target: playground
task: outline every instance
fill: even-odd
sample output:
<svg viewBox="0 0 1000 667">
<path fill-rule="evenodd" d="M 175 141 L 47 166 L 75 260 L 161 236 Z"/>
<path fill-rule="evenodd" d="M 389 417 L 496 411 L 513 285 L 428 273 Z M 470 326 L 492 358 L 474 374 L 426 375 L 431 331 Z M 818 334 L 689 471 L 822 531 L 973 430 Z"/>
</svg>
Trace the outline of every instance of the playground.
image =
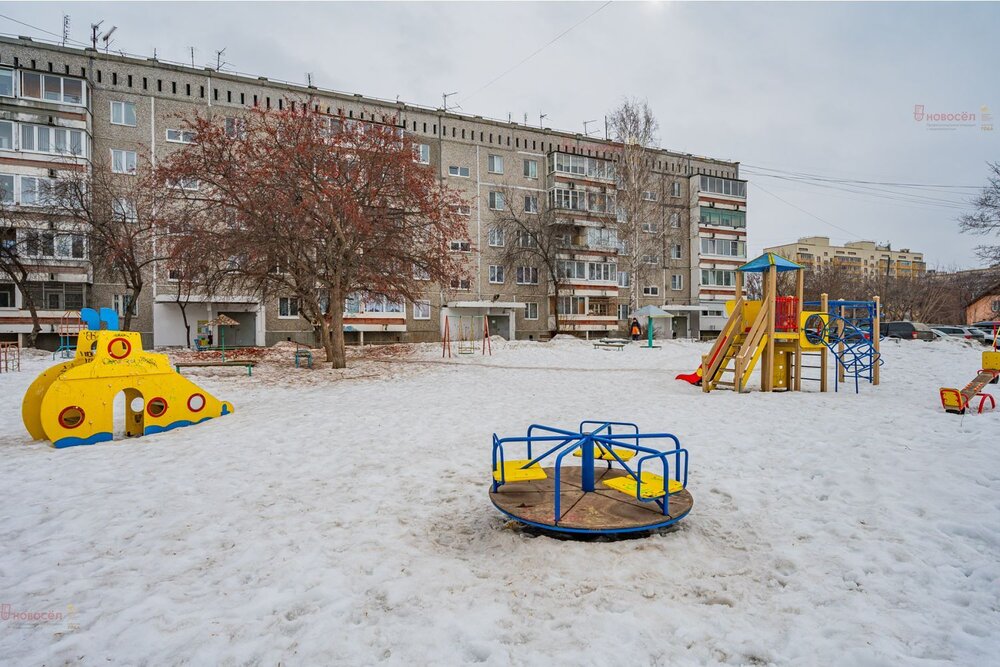
<svg viewBox="0 0 1000 667">
<path fill-rule="evenodd" d="M 1000 576 L 1000 470 L 997 465 L 998 414 L 948 414 L 942 408 L 938 387 L 962 385 L 980 368 L 981 350 L 959 341 L 882 341 L 881 384 L 847 382 L 836 392 L 805 382 L 800 392 L 758 392 L 760 363 L 747 382 L 751 392 L 711 391 L 673 378 L 698 366 L 713 344 L 671 340 L 652 350 L 635 343 L 610 351 L 561 337 L 547 343 L 493 341 L 491 353 L 443 355 L 440 343 L 352 352 L 349 370 L 295 367 L 292 349 L 261 360 L 250 375 L 244 368 L 184 367 L 183 377 L 235 407 L 232 415 L 138 438 L 56 449 L 27 435 L 21 420 L 21 398 L 34 378 L 61 359 L 22 350 L 19 372 L 0 372 L 0 470 L 6 501 L 0 522 L 5 603 L 15 612 L 59 615 L 47 620 L 4 620 L 0 649 L 10 664 L 114 663 L 119 664 L 493 664 L 631 662 L 638 664 L 835 664 L 987 663 L 1000 651 L 996 583 Z M 690 455 L 686 481 L 694 506 L 681 521 L 641 539 L 555 539 L 512 520 L 491 503 L 491 434 L 522 437 L 532 422 L 576 432 L 587 419 L 634 422 L 646 433 L 674 433 Z M 659 439 L 649 448 L 669 452 L 674 444 Z M 666 517 L 683 506 L 671 495 Z"/>
</svg>

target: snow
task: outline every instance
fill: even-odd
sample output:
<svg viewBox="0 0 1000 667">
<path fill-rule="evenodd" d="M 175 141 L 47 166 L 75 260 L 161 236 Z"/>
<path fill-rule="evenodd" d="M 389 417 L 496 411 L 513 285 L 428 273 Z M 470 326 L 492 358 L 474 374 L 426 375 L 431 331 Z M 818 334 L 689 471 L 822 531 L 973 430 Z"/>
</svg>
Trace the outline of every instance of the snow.
<svg viewBox="0 0 1000 667">
<path fill-rule="evenodd" d="M 674 664 L 988 664 L 1000 651 L 1000 413 L 958 417 L 940 410 L 937 388 L 964 385 L 979 369 L 981 349 L 958 341 L 885 343 L 881 386 L 823 394 L 703 393 L 672 376 L 693 370 L 706 344 L 669 340 L 662 349 L 601 350 L 584 341 L 556 340 L 548 343 L 498 342 L 491 357 L 458 355 L 443 361 L 436 345 L 395 346 L 353 353 L 346 371 L 294 369 L 290 350 L 270 354 L 248 379 L 240 369 L 193 369 L 190 377 L 237 408 L 234 415 L 138 440 L 59 450 L 30 441 L 20 422 L 20 399 L 29 382 L 52 360 L 29 354 L 21 373 L 0 373 L 0 479 L 5 497 L 0 519 L 0 602 L 16 611 L 59 612 L 61 620 L 0 620 L 0 653 L 7 664 L 517 664 L 565 663 Z M 634 421 L 646 430 L 670 430 L 691 452 L 690 481 L 695 509 L 673 530 L 641 539 L 584 542 L 535 536 L 506 521 L 488 502 L 490 435 L 520 433 L 532 422 L 572 426 L 586 417 Z"/>
</svg>

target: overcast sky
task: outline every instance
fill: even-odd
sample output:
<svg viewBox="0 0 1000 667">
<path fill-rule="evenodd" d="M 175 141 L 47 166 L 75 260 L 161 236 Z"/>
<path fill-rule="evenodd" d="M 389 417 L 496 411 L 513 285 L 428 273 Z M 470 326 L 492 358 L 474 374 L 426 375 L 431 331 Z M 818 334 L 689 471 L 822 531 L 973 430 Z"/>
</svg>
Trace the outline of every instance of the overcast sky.
<svg viewBox="0 0 1000 667">
<path fill-rule="evenodd" d="M 308 71 L 320 87 L 436 106 L 445 91 L 468 113 L 537 123 L 542 112 L 549 127 L 582 132 L 584 120 L 600 119 L 626 96 L 647 97 L 660 122 L 660 144 L 667 148 L 742 162 L 749 182 L 748 227 L 751 252 L 806 235 L 828 235 L 836 242 L 865 238 L 925 252 L 929 265 L 948 268 L 978 266 L 973 250 L 979 239 L 958 234 L 955 219 L 973 190 L 912 188 L 822 181 L 789 181 L 788 172 L 859 181 L 980 187 L 986 180 L 986 161 L 1000 160 L 1000 4 L 648 3 L 467 3 L 2 3 L 1 14 L 58 34 L 64 12 L 71 16 L 71 39 L 87 42 L 92 21 L 118 26 L 111 49 L 187 62 L 193 45 L 197 65 L 215 64 L 214 51 L 226 47 L 225 60 L 237 71 L 303 83 Z M 933 129 L 913 116 L 918 103 L 929 113 L 976 114 L 973 126 Z M 43 33 L 0 17 L 0 33 L 46 37 Z M 992 131 L 982 130 L 981 109 L 985 104 L 996 117 Z"/>
</svg>

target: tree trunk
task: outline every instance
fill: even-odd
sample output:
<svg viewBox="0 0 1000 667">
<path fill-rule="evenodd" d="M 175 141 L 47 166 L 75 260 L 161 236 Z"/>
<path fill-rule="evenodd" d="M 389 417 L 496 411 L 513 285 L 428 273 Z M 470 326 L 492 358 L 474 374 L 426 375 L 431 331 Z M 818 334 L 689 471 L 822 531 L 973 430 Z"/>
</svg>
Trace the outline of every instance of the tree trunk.
<svg viewBox="0 0 1000 667">
<path fill-rule="evenodd" d="M 138 299 L 143 286 L 142 282 L 139 282 L 133 286 L 129 294 L 129 300 L 127 306 L 124 310 L 124 318 L 122 330 L 131 331 L 131 325 L 134 309 L 137 309 Z"/>
<path fill-rule="evenodd" d="M 28 347 L 34 348 L 37 343 L 37 337 L 41 331 L 41 327 L 36 306 L 33 299 L 26 289 L 22 289 L 18 286 L 24 298 L 24 304 L 29 311 L 32 321 L 32 330 L 28 336 Z"/>
<path fill-rule="evenodd" d="M 183 301 L 178 300 L 177 303 L 182 315 L 182 319 L 186 334 L 186 346 L 189 350 L 191 346 L 190 325 L 186 313 L 187 301 Z"/>
<path fill-rule="evenodd" d="M 553 313 L 554 313 L 554 326 L 553 335 L 559 335 L 561 331 L 559 320 L 559 300 L 560 282 L 556 279 L 552 278 L 555 293 Z"/>
<path fill-rule="evenodd" d="M 343 290 L 338 286 L 331 286 L 330 291 L 329 307 L 330 319 L 328 338 L 330 342 L 327 352 L 327 360 L 331 363 L 331 367 L 335 369 L 346 367 L 346 357 L 343 316 L 344 306 L 344 297 Z"/>
</svg>

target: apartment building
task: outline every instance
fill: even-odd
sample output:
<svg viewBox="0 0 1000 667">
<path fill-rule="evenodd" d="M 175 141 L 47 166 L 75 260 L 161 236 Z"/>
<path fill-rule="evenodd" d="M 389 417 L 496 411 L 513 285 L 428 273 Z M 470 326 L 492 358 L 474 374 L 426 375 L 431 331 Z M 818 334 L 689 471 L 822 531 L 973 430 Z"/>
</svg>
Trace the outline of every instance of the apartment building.
<svg viewBox="0 0 1000 667">
<path fill-rule="evenodd" d="M 922 253 L 913 252 L 907 248 L 893 251 L 889 245 L 883 246 L 871 241 L 858 241 L 846 243 L 842 246 L 831 245 L 829 237 L 814 236 L 801 238 L 795 243 L 765 248 L 765 251 L 776 253 L 809 268 L 816 269 L 828 267 L 836 267 L 860 276 L 887 275 L 898 277 L 917 276 L 924 275 L 927 270 Z"/>
<path fill-rule="evenodd" d="M 467 236 L 451 242 L 452 251 L 467 256 L 470 277 L 428 287 L 420 299 L 404 304 L 373 294 L 350 295 L 343 307 L 348 341 L 438 341 L 447 315 L 480 315 L 488 318 L 491 332 L 511 338 L 546 338 L 555 327 L 557 304 L 560 329 L 579 335 L 600 335 L 624 329 L 632 277 L 621 269 L 620 254 L 629 250 L 617 237 L 615 143 L 573 133 L 253 77 L 55 45 L 23 38 L 0 38 L 0 189 L 17 223 L 2 232 L 7 235 L 36 235 L 39 243 L 18 244 L 32 268 L 32 288 L 42 308 L 43 344 L 52 347 L 61 315 L 84 306 L 134 310 L 133 325 L 148 346 L 185 345 L 187 336 L 177 301 L 176 271 L 154 264 L 138 302 L 130 305 L 122 287 L 91 268 L 85 239 L 32 207 L 51 179 L 64 169 L 93 169 L 105 164 L 125 178 L 136 169 L 137 155 L 147 151 L 155 162 L 195 138 L 181 131 L 181 118 L 198 113 L 230 123 L 253 106 L 282 110 L 295 102 L 358 123 L 392 124 L 409 134 L 417 145 L 415 160 L 434 169 L 441 179 L 466 198 L 459 212 L 468 217 Z M 654 269 L 641 287 L 640 305 L 658 305 L 673 313 L 676 336 L 695 336 L 718 328 L 724 320 L 721 304 L 734 296 L 734 268 L 746 260 L 746 182 L 739 179 L 739 163 L 658 149 L 649 155 L 654 187 L 642 197 L 649 203 L 649 228 L 666 227 L 662 251 L 643 258 Z M 241 324 L 225 332 L 226 343 L 267 346 L 286 339 L 313 342 L 314 334 L 291 295 L 205 294 L 191 297 L 186 313 L 194 334 L 214 333 L 205 324 L 223 313 Z M 546 206 L 555 211 L 566 242 L 559 269 L 566 286 L 556 295 L 542 266 L 504 266 L 500 259 L 506 240 L 495 229 L 504 194 L 524 198 L 524 210 Z M 23 296 L 0 274 L 0 339 L 24 336 L 31 327 Z"/>
</svg>

